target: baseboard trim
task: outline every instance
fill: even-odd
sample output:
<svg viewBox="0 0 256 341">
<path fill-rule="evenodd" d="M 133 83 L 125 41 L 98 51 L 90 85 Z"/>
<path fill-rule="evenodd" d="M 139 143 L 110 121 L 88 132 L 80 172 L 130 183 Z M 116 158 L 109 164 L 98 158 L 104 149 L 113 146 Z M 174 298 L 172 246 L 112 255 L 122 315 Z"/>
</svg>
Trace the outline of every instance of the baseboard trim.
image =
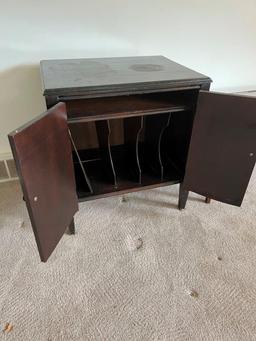
<svg viewBox="0 0 256 341">
<path fill-rule="evenodd" d="M 14 161 L 11 153 L 0 153 L 0 183 L 17 180 L 18 178 L 16 170 L 15 162 Z"/>
<path fill-rule="evenodd" d="M 0 183 L 11 182 L 12 181 L 16 181 L 20 179 L 17 177 L 13 177 L 15 178 L 2 179 L 1 178 Z"/>
<path fill-rule="evenodd" d="M 6 152 L 4 153 L 0 153 L 0 161 L 5 160 L 13 159 L 12 153 L 10 152 Z"/>
</svg>

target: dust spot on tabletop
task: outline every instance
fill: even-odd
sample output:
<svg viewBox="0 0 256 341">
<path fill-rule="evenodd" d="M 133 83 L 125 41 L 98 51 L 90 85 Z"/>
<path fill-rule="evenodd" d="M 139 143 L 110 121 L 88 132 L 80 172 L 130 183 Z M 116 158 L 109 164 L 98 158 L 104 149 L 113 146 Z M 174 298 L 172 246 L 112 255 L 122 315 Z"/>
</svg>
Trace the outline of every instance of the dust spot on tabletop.
<svg viewBox="0 0 256 341">
<path fill-rule="evenodd" d="M 106 64 L 103 62 L 93 60 L 89 60 L 91 61 L 81 59 L 81 60 L 79 64 L 83 66 L 85 68 L 86 72 L 90 74 L 95 73 L 95 70 L 97 70 L 97 74 L 98 73 L 106 71 L 114 71 L 111 67 L 110 65 Z"/>
<path fill-rule="evenodd" d="M 133 64 L 135 65 L 131 65 L 130 68 L 131 69 L 135 71 L 142 72 L 149 72 L 160 71 L 164 69 L 162 65 L 154 64 Z"/>
</svg>

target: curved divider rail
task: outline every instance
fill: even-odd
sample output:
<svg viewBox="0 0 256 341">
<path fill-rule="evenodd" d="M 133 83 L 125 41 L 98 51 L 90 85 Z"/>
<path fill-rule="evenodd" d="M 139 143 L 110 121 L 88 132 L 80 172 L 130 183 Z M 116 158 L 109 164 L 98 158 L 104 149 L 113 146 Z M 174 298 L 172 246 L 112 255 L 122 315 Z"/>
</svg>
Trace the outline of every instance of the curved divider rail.
<svg viewBox="0 0 256 341">
<path fill-rule="evenodd" d="M 81 177 L 81 172 L 83 176 L 85 181 L 85 185 L 87 185 L 87 190 L 92 194 L 93 194 L 93 190 L 91 184 L 91 183 L 88 177 L 84 167 L 78 151 L 75 144 L 74 140 L 70 131 L 71 130 L 68 130 L 72 147 L 73 147 L 74 152 L 79 164 L 79 167 L 75 167 L 77 168 L 77 171 L 75 171 L 75 175 L 80 174 Z M 75 165 L 75 160 L 74 162 L 74 167 Z"/>
<path fill-rule="evenodd" d="M 138 141 L 140 132 L 142 129 L 143 121 L 143 117 L 128 117 L 130 118 L 117 119 L 111 120 L 110 123 L 113 128 L 112 131 L 114 132 L 117 125 L 120 130 L 120 122 L 121 124 L 121 136 L 119 141 L 111 141 L 111 150 L 114 167 L 116 171 L 117 179 L 117 189 L 121 190 L 125 188 L 129 188 L 135 186 L 139 186 L 141 183 L 141 169 L 139 160 L 138 155 Z"/>
<path fill-rule="evenodd" d="M 111 151 L 110 139 L 111 135 L 111 129 L 109 120 L 104 120 L 100 121 L 95 121 L 97 133 L 99 146 L 100 150 L 100 153 L 103 164 L 102 172 L 104 171 L 107 178 L 114 186 L 114 188 L 117 188 L 117 181 L 115 169 L 113 163 Z"/>
<path fill-rule="evenodd" d="M 139 157 L 141 165 L 142 171 L 142 184 L 148 184 L 163 181 L 163 175 L 164 171 L 161 156 L 161 141 L 163 133 L 169 124 L 171 113 L 166 113 L 158 115 L 152 115 L 144 116 L 144 124 L 143 131 L 141 135 L 139 147 Z"/>
</svg>

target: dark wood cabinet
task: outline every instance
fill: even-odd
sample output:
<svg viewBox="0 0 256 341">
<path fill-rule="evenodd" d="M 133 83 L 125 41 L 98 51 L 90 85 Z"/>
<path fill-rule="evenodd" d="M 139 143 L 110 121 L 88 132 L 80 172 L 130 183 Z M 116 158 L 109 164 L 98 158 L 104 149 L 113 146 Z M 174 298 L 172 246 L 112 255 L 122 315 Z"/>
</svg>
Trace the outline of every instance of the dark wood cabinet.
<svg viewBox="0 0 256 341">
<path fill-rule="evenodd" d="M 74 234 L 74 215 L 78 209 L 78 202 L 145 189 L 180 183 L 179 208 L 185 208 L 189 190 L 207 197 L 240 207 L 255 163 L 256 143 L 256 98 L 209 92 L 211 79 L 161 56 L 62 60 L 41 61 L 41 71 L 45 97 L 48 110 L 24 126 L 9 134 L 9 138 L 42 262 L 46 261 L 67 228 Z"/>
</svg>

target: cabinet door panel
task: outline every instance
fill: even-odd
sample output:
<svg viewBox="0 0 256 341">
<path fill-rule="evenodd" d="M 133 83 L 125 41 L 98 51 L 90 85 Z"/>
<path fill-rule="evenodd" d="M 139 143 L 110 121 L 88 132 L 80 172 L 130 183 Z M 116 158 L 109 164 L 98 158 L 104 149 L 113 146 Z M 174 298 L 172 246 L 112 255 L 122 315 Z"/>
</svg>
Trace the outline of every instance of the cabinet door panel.
<svg viewBox="0 0 256 341">
<path fill-rule="evenodd" d="M 184 180 L 184 189 L 192 191 L 225 203 L 240 206 L 242 202 L 255 163 L 256 149 L 256 98 L 251 97 L 216 93 L 200 91 L 190 145 Z"/>
<path fill-rule="evenodd" d="M 75 213 L 78 209 L 78 203 L 75 188 L 75 182 L 70 143 L 67 124 L 66 108 L 64 103 L 59 103 L 32 121 L 9 134 L 9 139 L 16 164 L 23 192 L 36 240 L 40 256 L 42 261 L 46 261 L 54 249 L 72 220 Z"/>
</svg>

